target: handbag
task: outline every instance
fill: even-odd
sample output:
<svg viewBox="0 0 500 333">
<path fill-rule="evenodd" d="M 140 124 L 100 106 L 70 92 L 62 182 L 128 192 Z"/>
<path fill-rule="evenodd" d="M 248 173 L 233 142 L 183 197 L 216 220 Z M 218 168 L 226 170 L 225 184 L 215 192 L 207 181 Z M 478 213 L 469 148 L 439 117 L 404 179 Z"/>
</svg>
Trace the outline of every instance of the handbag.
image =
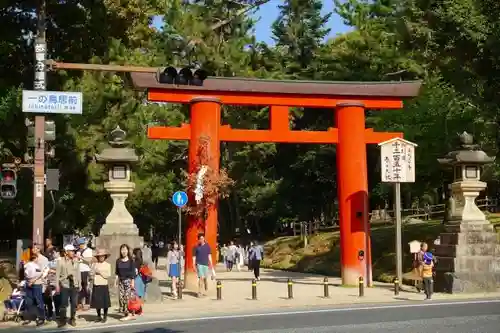
<svg viewBox="0 0 500 333">
<path fill-rule="evenodd" d="M 148 265 L 143 265 L 139 270 L 139 274 L 140 274 L 145 284 L 152 282 L 153 275 L 151 270 Z"/>
<path fill-rule="evenodd" d="M 130 299 L 129 299 L 127 307 L 129 312 L 138 312 L 141 310 L 142 306 L 142 300 L 134 293 Z"/>
</svg>

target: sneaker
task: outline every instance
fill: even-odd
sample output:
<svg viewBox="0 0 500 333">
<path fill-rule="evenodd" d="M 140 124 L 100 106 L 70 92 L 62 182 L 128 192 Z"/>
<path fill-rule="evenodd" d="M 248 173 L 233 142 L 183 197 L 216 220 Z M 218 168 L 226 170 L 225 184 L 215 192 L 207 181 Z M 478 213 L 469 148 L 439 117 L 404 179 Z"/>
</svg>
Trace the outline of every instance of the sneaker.
<svg viewBox="0 0 500 333">
<path fill-rule="evenodd" d="M 73 327 L 77 326 L 76 325 L 76 320 L 73 318 L 69 320 L 68 324 Z"/>
</svg>

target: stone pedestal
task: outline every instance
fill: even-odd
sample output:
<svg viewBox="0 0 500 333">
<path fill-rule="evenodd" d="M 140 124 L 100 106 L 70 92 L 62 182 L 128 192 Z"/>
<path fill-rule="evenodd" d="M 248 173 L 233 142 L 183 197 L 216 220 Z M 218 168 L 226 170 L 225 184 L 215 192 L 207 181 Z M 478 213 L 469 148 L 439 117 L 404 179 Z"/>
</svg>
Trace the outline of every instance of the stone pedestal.
<svg viewBox="0 0 500 333">
<path fill-rule="evenodd" d="M 440 235 L 440 244 L 435 246 L 435 254 L 438 260 L 436 268 L 436 280 L 435 286 L 437 291 L 443 291 L 451 293 L 466 293 L 496 291 L 500 286 L 500 246 L 493 226 L 475 204 L 475 200 L 481 190 L 487 187 L 485 183 L 478 181 L 461 181 L 452 184 L 454 204 L 449 215 L 451 219 L 445 226 L 445 232 Z"/>
<path fill-rule="evenodd" d="M 133 218 L 125 206 L 125 202 L 130 192 L 134 190 L 135 184 L 129 181 L 113 180 L 104 184 L 105 189 L 109 192 L 113 202 L 113 206 L 106 219 L 106 223 L 102 227 L 96 241 L 97 248 L 104 248 L 109 251 L 110 255 L 108 261 L 111 265 L 114 273 L 116 260 L 119 256 L 120 249 L 121 245 L 125 244 L 129 246 L 131 251 L 135 248 L 143 248 L 144 243 L 143 237 L 139 236 L 139 231 L 133 220 Z M 162 295 L 158 280 L 153 278 L 153 281 L 146 286 L 146 297 L 145 301 L 149 303 L 154 303 L 162 300 Z M 114 286 L 115 274 L 110 279 L 110 291 L 112 295 L 117 295 L 117 291 Z"/>
</svg>

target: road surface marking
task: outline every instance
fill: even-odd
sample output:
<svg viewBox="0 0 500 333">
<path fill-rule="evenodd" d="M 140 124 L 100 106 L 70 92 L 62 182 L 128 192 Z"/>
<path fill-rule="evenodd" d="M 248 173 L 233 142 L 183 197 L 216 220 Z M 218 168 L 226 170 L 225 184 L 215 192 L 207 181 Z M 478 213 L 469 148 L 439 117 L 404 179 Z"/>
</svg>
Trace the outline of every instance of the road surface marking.
<svg viewBox="0 0 500 333">
<path fill-rule="evenodd" d="M 234 314 L 214 316 L 195 317 L 189 318 L 168 319 L 148 321 L 136 321 L 116 324 L 104 325 L 94 325 L 86 327 L 79 327 L 64 329 L 55 329 L 43 330 L 44 333 L 81 331 L 100 330 L 104 330 L 114 328 L 123 328 L 148 325 L 149 326 L 154 325 L 174 323 L 186 323 L 199 321 L 220 320 L 234 319 L 251 318 L 279 316 L 284 316 L 310 314 L 332 313 L 352 311 L 375 310 L 395 309 L 404 308 L 414 308 L 438 306 L 470 305 L 479 304 L 491 304 L 500 303 L 500 299 L 490 299 L 488 300 L 462 301 L 442 302 L 425 302 L 414 304 L 384 305 L 370 306 L 350 307 L 326 309 L 306 310 L 289 311 L 247 314 Z"/>
</svg>

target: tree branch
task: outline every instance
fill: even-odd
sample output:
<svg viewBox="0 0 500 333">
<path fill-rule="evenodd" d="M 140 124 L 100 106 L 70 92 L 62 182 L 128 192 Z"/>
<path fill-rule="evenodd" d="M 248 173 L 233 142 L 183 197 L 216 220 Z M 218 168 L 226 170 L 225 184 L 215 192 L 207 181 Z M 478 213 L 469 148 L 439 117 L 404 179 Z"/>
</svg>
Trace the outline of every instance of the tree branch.
<svg viewBox="0 0 500 333">
<path fill-rule="evenodd" d="M 224 20 L 218 22 L 212 25 L 208 28 L 212 31 L 216 30 L 228 24 L 229 24 L 235 19 L 245 14 L 250 11 L 259 7 L 269 2 L 271 0 L 260 0 L 258 1 L 257 1 L 253 4 L 240 9 L 236 11 L 234 15 Z M 194 39 L 190 40 L 187 46 L 191 46 L 199 44 L 204 42 L 202 40 L 197 38 L 198 39 Z"/>
<path fill-rule="evenodd" d="M 245 14 L 250 11 L 259 7 L 269 2 L 271 0 L 261 0 L 257 1 L 253 4 L 240 9 L 231 17 L 227 19 L 217 23 L 213 24 L 210 28 L 211 31 L 216 30 L 223 26 L 224 26 L 230 23 L 235 19 Z"/>
</svg>

